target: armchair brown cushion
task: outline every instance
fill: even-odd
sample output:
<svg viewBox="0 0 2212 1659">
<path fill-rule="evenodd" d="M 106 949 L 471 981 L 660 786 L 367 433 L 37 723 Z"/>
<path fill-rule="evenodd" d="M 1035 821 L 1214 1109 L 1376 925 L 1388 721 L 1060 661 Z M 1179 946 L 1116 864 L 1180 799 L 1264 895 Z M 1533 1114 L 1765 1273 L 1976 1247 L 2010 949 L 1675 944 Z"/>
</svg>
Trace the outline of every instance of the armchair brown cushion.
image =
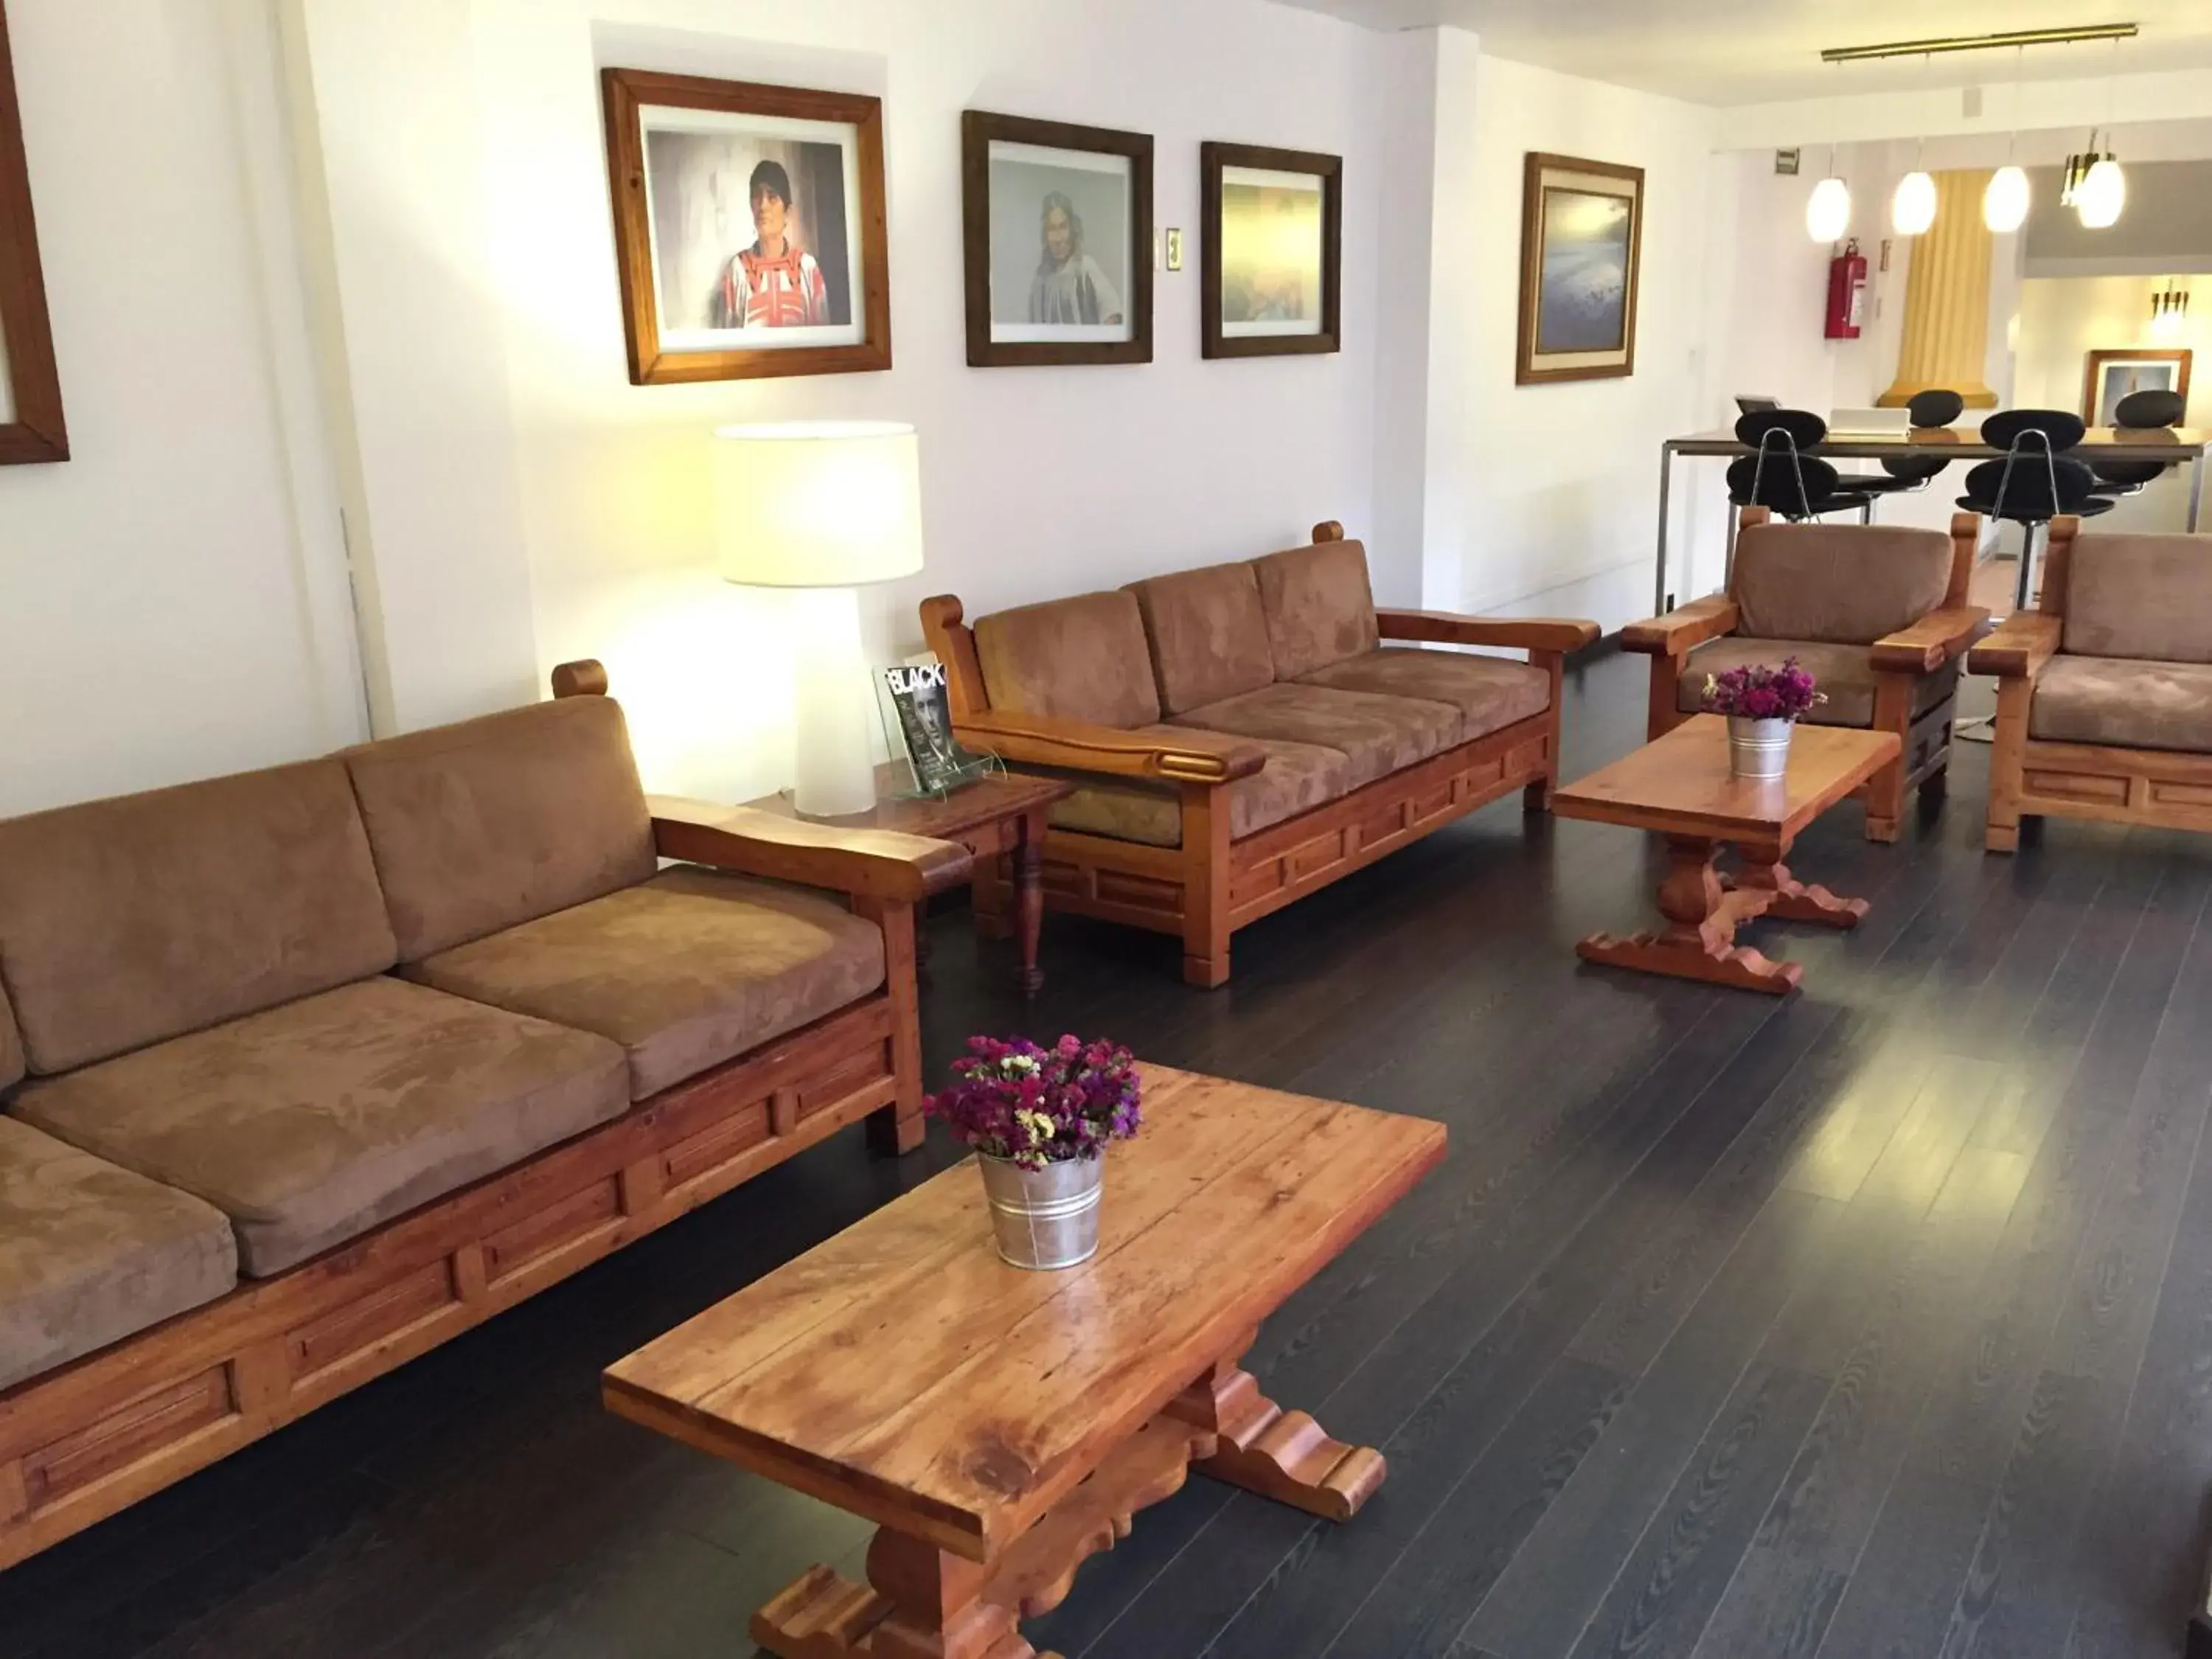
<svg viewBox="0 0 2212 1659">
<path fill-rule="evenodd" d="M 343 767 L 326 759 L 60 809 L 0 823 L 0 963 L 31 1072 L 58 1073 L 383 970 L 394 961 L 394 943 L 360 816 Z"/>
<path fill-rule="evenodd" d="M 25 1076 L 26 1064 L 20 1036 L 5 992 L 4 982 L 0 982 L 0 1091 L 3 1091 Z"/>
<path fill-rule="evenodd" d="M 201 1200 L 88 1154 L 20 1121 L 0 1117 L 0 1391 L 228 1293 L 237 1281 L 235 1246 L 231 1225 L 220 1212 Z"/>
<path fill-rule="evenodd" d="M 1741 610 L 1740 633 L 1767 640 L 1866 645 L 1910 625 L 1944 602 L 1954 559 L 1952 540 L 1941 532 L 1903 526 L 1768 524 L 1746 528 L 1738 539 L 1731 592 Z"/>
<path fill-rule="evenodd" d="M 1876 680 L 1867 647 L 1806 641 L 1759 639 L 1729 636 L 1705 643 L 1690 653 L 1677 684 L 1677 708 L 1685 714 L 1700 711 L 1706 678 L 1746 665 L 1775 665 L 1794 656 L 1814 677 L 1817 688 L 1827 698 L 1806 718 L 1813 724 L 1866 728 L 1873 725 Z M 1955 659 L 1936 672 L 1916 678 L 1911 717 L 1917 719 L 1954 694 L 1960 665 Z"/>
<path fill-rule="evenodd" d="M 1457 708 L 1444 703 L 1297 684 L 1279 684 L 1185 713 L 1176 723 L 1246 737 L 1305 744 L 1340 750 L 1347 757 L 1350 787 L 1355 789 L 1456 744 L 1462 722 Z"/>
<path fill-rule="evenodd" d="M 980 668 L 992 708 L 1015 713 L 1078 720 L 1125 729 L 1154 723 L 1162 713 L 1149 647 L 1136 598 L 1127 590 L 1095 593 L 1009 610 L 978 619 L 973 629 Z"/>
<path fill-rule="evenodd" d="M 1303 684 L 1413 698 L 1455 705 L 1463 715 L 1460 742 L 1471 741 L 1516 722 L 1545 713 L 1550 703 L 1550 675 L 1528 663 L 1452 651 L 1385 647 L 1344 660 L 1304 677 Z"/>
<path fill-rule="evenodd" d="M 1127 590 L 1136 598 L 1144 623 L 1163 712 L 1168 715 L 1266 686 L 1275 678 L 1267 624 L 1254 568 L 1248 561 L 1164 575 L 1133 584 Z"/>
<path fill-rule="evenodd" d="M 2073 656 L 2195 664 L 2212 663 L 2212 537 L 2175 534 L 2086 534 L 2076 537 L 2067 567 L 2063 652 Z"/>
<path fill-rule="evenodd" d="M 342 755 L 353 780 L 404 963 L 647 879 L 657 866 L 648 814 L 619 705 L 605 696 L 579 696 L 549 702 L 358 747 Z"/>
<path fill-rule="evenodd" d="M 1268 556 L 1252 562 L 1267 625 L 1276 679 L 1295 681 L 1336 662 L 1373 650 L 1380 641 L 1364 547 L 1357 540 L 1317 544 Z"/>
<path fill-rule="evenodd" d="M 858 1000 L 884 983 L 884 954 L 880 929 L 821 893 L 681 866 L 644 883 L 441 952 L 402 969 L 410 977 L 461 997 L 599 1035 L 621 1045 L 629 1057 L 629 1095 L 640 1100 Z"/>
<path fill-rule="evenodd" d="M 2036 679 L 2030 713 L 2029 736 L 2040 740 L 2212 754 L 2212 665 L 2061 654 L 2051 659 Z"/>
<path fill-rule="evenodd" d="M 1263 769 L 1226 787 L 1231 840 L 1240 840 L 1343 796 L 1351 790 L 1351 763 L 1343 751 L 1311 744 L 1267 739 L 1249 739 L 1258 742 L 1267 756 Z M 1168 848 L 1182 845 L 1181 799 L 1174 787 L 1103 780 L 1086 782 L 1050 811 L 1053 825 L 1072 831 Z M 1149 728 L 1147 732 L 1187 742 L 1216 734 L 1170 725 Z"/>
<path fill-rule="evenodd" d="M 629 1101 L 623 1051 L 605 1039 L 469 1001 L 394 978 L 378 976 L 24 1087 L 9 1109 L 15 1116 L 100 1158 L 202 1198 L 230 1217 L 245 1273 L 267 1277 L 623 1113 Z"/>
</svg>

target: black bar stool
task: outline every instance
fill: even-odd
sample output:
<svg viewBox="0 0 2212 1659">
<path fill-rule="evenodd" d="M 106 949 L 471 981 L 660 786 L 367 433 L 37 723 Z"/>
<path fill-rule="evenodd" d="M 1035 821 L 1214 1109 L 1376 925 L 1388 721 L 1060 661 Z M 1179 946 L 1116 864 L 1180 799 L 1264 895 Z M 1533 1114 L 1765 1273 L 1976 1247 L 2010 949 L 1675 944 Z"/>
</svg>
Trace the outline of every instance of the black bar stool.
<svg viewBox="0 0 2212 1659">
<path fill-rule="evenodd" d="M 2185 416 L 2185 400 L 2177 392 L 2156 388 L 2136 392 L 2121 399 L 2112 410 L 2117 428 L 2126 430 L 2153 430 L 2179 426 Z M 2096 479 L 2095 494 L 2114 497 L 2137 494 L 2179 462 L 2120 462 L 2099 459 L 2090 463 Z"/>
<path fill-rule="evenodd" d="M 1969 471 L 1959 507 L 1995 519 L 2022 525 L 2023 541 L 2015 583 L 2014 610 L 2026 611 L 2036 591 L 2033 579 L 2040 532 L 2046 535 L 2051 519 L 2065 514 L 2087 518 L 2112 509 L 2112 500 L 2094 495 L 2095 476 L 2088 465 L 2065 455 L 2080 444 L 2087 427 L 2069 411 L 2022 410 L 1999 412 L 1984 422 L 1980 431 L 1984 442 L 2006 453 Z"/>
</svg>

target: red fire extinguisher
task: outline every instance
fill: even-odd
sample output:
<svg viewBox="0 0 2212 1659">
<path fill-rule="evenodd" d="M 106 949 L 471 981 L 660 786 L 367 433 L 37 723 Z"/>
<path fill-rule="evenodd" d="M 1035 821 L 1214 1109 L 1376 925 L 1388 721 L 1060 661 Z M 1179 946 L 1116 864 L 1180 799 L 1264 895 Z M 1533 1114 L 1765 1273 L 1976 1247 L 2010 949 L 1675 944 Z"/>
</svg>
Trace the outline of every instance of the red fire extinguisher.
<svg viewBox="0 0 2212 1659">
<path fill-rule="evenodd" d="M 1846 242 L 1844 252 L 1832 260 L 1826 308 L 1825 337 L 1832 340 L 1860 338 L 1868 278 L 1868 264 L 1855 238 Z"/>
</svg>

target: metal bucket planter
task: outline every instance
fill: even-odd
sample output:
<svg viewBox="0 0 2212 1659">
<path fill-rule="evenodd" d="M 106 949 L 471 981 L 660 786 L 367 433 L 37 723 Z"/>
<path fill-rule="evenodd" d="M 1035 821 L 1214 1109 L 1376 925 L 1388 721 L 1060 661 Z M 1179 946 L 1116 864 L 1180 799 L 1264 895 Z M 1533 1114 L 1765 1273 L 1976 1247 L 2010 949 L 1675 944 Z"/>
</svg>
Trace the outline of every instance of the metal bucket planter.
<svg viewBox="0 0 2212 1659">
<path fill-rule="evenodd" d="M 1753 781 L 1778 781 L 1784 777 L 1794 721 L 1779 718 L 1756 719 L 1734 715 L 1728 717 L 1730 772 L 1736 778 Z"/>
<path fill-rule="evenodd" d="M 978 1153 L 978 1162 L 989 1205 L 996 1246 L 1000 1257 L 1013 1267 L 1033 1270 L 1052 1270 L 1074 1266 L 1090 1259 L 1097 1249 L 1104 1158 L 1079 1158 L 1030 1170 L 1007 1160 Z"/>
</svg>

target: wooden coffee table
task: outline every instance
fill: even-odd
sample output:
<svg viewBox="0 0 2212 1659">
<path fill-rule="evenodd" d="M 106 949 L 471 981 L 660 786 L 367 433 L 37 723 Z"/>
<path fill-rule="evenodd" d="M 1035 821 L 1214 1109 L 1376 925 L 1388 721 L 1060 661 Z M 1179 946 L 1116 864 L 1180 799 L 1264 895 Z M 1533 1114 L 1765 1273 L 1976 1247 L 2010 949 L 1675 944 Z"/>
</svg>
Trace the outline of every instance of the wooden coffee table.
<svg viewBox="0 0 2212 1659">
<path fill-rule="evenodd" d="M 981 778 L 943 797 L 901 798 L 895 793 L 906 780 L 903 767 L 887 763 L 877 769 L 878 805 L 868 813 L 818 820 L 843 827 L 879 830 L 965 844 L 979 874 L 1002 855 L 1008 859 L 1016 910 L 1012 918 L 981 907 L 987 884 L 973 887 L 978 901 L 974 917 L 976 932 L 990 938 L 1016 937 L 1018 949 L 1017 982 L 1026 994 L 1041 990 L 1044 982 L 1038 959 L 1043 913 L 1042 852 L 1050 808 L 1074 791 L 1072 782 L 1021 773 L 998 773 Z M 749 807 L 799 817 L 787 793 L 747 802 Z"/>
<path fill-rule="evenodd" d="M 1802 965 L 1774 960 L 1732 942 L 1738 925 L 1763 915 L 1840 927 L 1855 927 L 1869 906 L 1795 879 L 1783 861 L 1796 836 L 1814 819 L 1899 758 L 1902 745 L 1894 733 L 1802 724 L 1793 737 L 1785 778 L 1768 783 L 1741 781 L 1729 775 L 1726 721 L 1717 715 L 1698 715 L 1620 760 L 1557 791 L 1553 809 L 1559 815 L 1656 831 L 1667 836 L 1670 868 L 1657 893 L 1665 929 L 1624 938 L 1601 933 L 1579 942 L 1577 952 L 1587 960 L 1781 995 L 1797 987 Z M 1721 853 L 1731 845 L 1741 852 L 1741 867 L 1730 877 L 1715 867 Z"/>
<path fill-rule="evenodd" d="M 1259 1324 L 1441 1160 L 1447 1132 L 1437 1123 L 1146 1066 L 1144 1131 L 1108 1153 L 1100 1251 L 1084 1266 L 1050 1273 L 1015 1270 L 996 1257 L 981 1180 L 969 1163 L 951 1169 L 606 1370 L 604 1398 L 614 1412 L 878 1523 L 863 1585 L 817 1565 L 755 1614 L 752 1639 L 783 1659 L 1033 1659 L 1018 1623 L 1060 1604 L 1082 1561 L 1127 1534 L 1133 1512 L 1179 1490 L 1189 1468 L 1320 1516 L 1347 1520 L 1384 1479 L 1381 1455 L 1330 1439 L 1304 1413 L 1280 1411 L 1237 1364 Z"/>
</svg>

